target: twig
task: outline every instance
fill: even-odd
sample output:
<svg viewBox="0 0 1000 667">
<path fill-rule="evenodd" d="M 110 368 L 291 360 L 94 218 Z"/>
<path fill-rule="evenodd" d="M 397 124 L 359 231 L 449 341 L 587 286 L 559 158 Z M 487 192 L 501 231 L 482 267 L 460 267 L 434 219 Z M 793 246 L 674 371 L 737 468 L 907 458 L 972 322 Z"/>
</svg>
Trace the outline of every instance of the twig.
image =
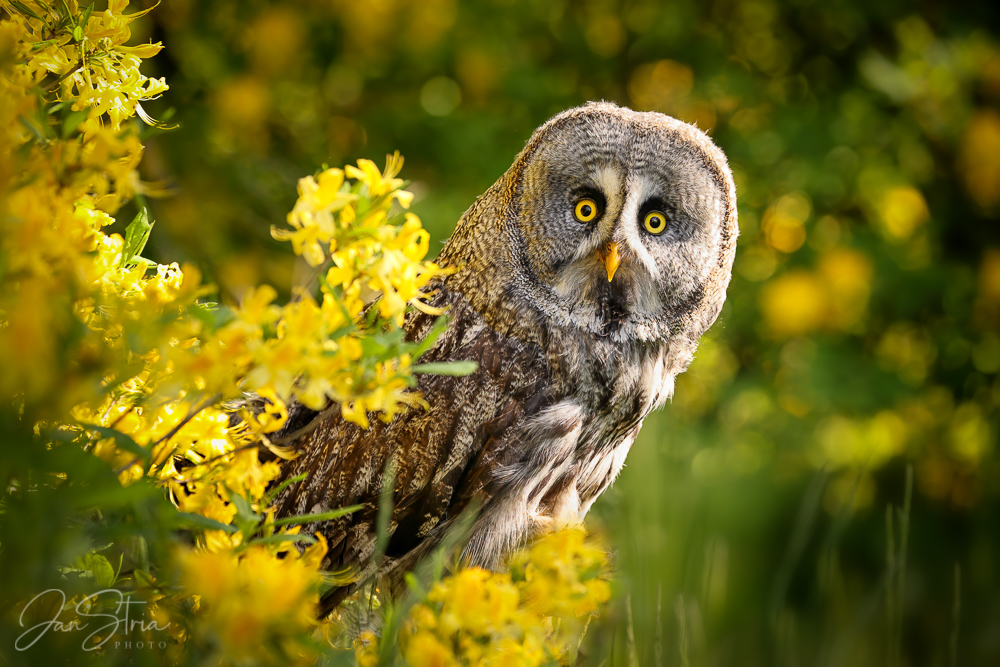
<svg viewBox="0 0 1000 667">
<path fill-rule="evenodd" d="M 190 408 L 187 414 L 177 425 L 156 441 L 149 446 L 150 454 L 160 444 L 168 440 L 173 437 L 200 412 L 214 404 L 221 398 L 221 394 L 216 394 L 203 402 L 198 408 Z M 139 462 L 140 457 L 136 457 L 129 463 L 115 471 L 116 475 L 120 474 Z"/>
<path fill-rule="evenodd" d="M 243 445 L 232 450 L 195 464 L 198 467 L 209 465 L 219 460 L 243 451 L 259 447 L 261 443 L 257 442 L 254 442 Z M 184 483 L 197 480 L 194 478 L 176 477 L 173 481 Z"/>
<path fill-rule="evenodd" d="M 271 440 L 271 444 L 278 446 L 298 439 L 312 432 L 324 421 L 335 413 L 340 407 L 340 403 L 334 402 L 315 417 L 309 423 L 290 434 Z"/>
</svg>

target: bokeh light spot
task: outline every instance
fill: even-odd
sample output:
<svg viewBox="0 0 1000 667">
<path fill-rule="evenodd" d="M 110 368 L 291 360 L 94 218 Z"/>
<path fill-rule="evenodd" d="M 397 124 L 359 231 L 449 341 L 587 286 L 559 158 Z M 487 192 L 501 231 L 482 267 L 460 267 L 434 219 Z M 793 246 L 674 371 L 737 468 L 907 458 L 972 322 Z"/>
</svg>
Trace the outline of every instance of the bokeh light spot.
<svg viewBox="0 0 1000 667">
<path fill-rule="evenodd" d="M 425 111 L 434 116 L 448 116 L 461 104 L 461 91 L 456 81 L 444 76 L 439 76 L 431 79 L 425 83 L 420 92 L 420 102 Z"/>
<path fill-rule="evenodd" d="M 918 227 L 927 222 L 930 216 L 926 202 L 922 194 L 916 189 L 907 185 L 890 189 L 884 193 L 880 205 L 880 213 L 883 233 L 891 240 L 902 241 L 910 238 Z"/>
<path fill-rule="evenodd" d="M 814 274 L 803 270 L 794 270 L 782 275 L 768 283 L 762 289 L 760 303 L 763 317 L 769 331 L 774 335 L 780 337 L 788 337 L 805 334 L 820 329 L 825 319 L 829 306 L 827 293 L 820 281 Z"/>
</svg>

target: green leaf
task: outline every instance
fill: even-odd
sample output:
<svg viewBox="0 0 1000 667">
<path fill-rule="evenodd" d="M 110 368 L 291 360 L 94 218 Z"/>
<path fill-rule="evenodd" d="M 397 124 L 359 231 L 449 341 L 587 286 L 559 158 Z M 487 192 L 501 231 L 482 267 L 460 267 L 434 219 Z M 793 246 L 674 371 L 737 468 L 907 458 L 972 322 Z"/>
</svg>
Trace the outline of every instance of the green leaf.
<svg viewBox="0 0 1000 667">
<path fill-rule="evenodd" d="M 127 226 L 124 247 L 122 253 L 122 258 L 118 268 L 123 268 L 132 263 L 134 258 L 142 252 L 148 240 L 154 222 L 150 222 L 147 209 L 143 205 L 131 223 Z"/>
<path fill-rule="evenodd" d="M 249 543 L 256 544 L 261 544 L 276 543 L 285 541 L 298 542 L 305 542 L 312 544 L 316 542 L 316 538 L 308 535 L 288 534 L 278 534 L 251 540 Z"/>
<path fill-rule="evenodd" d="M 235 314 L 231 308 L 227 306 L 221 306 L 216 303 L 201 302 L 191 304 L 186 308 L 189 315 L 202 322 L 210 331 L 214 331 L 224 326 L 236 318 Z"/>
<path fill-rule="evenodd" d="M 75 41 L 78 42 L 82 41 L 83 37 L 83 31 L 82 27 L 78 25 L 73 30 L 72 34 Z"/>
<path fill-rule="evenodd" d="M 424 373 L 458 377 L 470 375 L 478 370 L 478 362 L 472 361 L 452 361 L 450 362 L 434 362 L 414 365 L 412 368 L 412 373 Z"/>
<path fill-rule="evenodd" d="M 234 523 L 247 539 L 257 531 L 257 527 L 263 516 L 253 511 L 248 501 L 239 494 L 229 490 L 230 496 L 230 500 L 237 509 L 237 514 Z"/>
<path fill-rule="evenodd" d="M 230 534 L 238 532 L 236 527 L 228 524 L 224 524 L 216 520 L 198 514 L 183 512 L 177 512 L 178 526 L 186 528 L 196 528 L 204 530 L 222 530 Z"/>
<path fill-rule="evenodd" d="M 233 503 L 237 510 L 237 517 L 244 521 L 252 521 L 256 522 L 260 520 L 261 516 L 253 511 L 246 499 L 239 494 L 230 491 L 230 501 Z"/>
<path fill-rule="evenodd" d="M 374 334 L 361 338 L 362 354 L 372 362 L 379 362 L 398 357 L 401 349 L 405 344 L 405 331 L 401 329 L 393 329 L 386 332 Z"/>
<path fill-rule="evenodd" d="M 376 545 L 373 561 L 379 564 L 387 548 L 391 537 L 389 529 L 393 512 L 393 492 L 396 473 L 396 466 L 390 457 L 386 462 L 383 475 L 382 487 L 379 499 L 379 506 L 376 518 Z"/>
<path fill-rule="evenodd" d="M 62 132 L 62 138 L 66 139 L 75 132 L 82 122 L 85 121 L 89 113 L 89 109 L 82 109 L 77 111 L 73 111 L 66 115 L 63 121 Z"/>
<path fill-rule="evenodd" d="M 276 497 L 286 488 L 292 484 L 304 480 L 308 475 L 308 473 L 303 473 L 301 474 L 286 480 L 273 490 L 267 492 L 263 497 L 262 506 L 266 506 L 270 504 L 271 500 Z"/>
<path fill-rule="evenodd" d="M 428 592 L 419 582 L 413 572 L 407 572 L 404 576 L 404 581 L 411 592 L 420 600 L 426 599 Z"/>
<path fill-rule="evenodd" d="M 386 352 L 386 346 L 380 341 L 378 336 L 364 336 L 360 341 L 362 352 L 362 356 L 366 358 L 378 358 Z"/>
<path fill-rule="evenodd" d="M 137 568 L 133 572 L 133 576 L 137 587 L 144 588 L 154 588 L 156 584 L 151 575 L 144 569 Z"/>
<path fill-rule="evenodd" d="M 137 503 L 155 496 L 159 496 L 163 493 L 152 485 L 132 484 L 126 487 L 119 484 L 117 488 L 109 484 L 92 484 L 83 488 L 74 498 L 74 505 L 81 508 L 99 508 L 103 510 L 120 507 L 125 508 L 133 506 Z"/>
<path fill-rule="evenodd" d="M 37 141 L 43 144 L 47 142 L 44 132 L 31 122 L 24 115 L 19 116 L 19 120 L 32 134 Z"/>
<path fill-rule="evenodd" d="M 33 43 L 30 51 L 34 52 L 42 50 L 52 45 L 59 43 L 59 39 L 51 39 Z"/>
<path fill-rule="evenodd" d="M 62 5 L 63 11 L 63 18 L 72 18 L 73 13 L 65 0 L 60 0 L 60 4 Z"/>
<path fill-rule="evenodd" d="M 80 423 L 84 428 L 91 431 L 95 431 L 100 434 L 102 438 L 114 438 L 116 446 L 145 460 L 151 459 L 151 454 L 149 450 L 140 446 L 131 437 L 112 428 L 84 423 Z"/>
<path fill-rule="evenodd" d="M 44 19 L 37 14 L 28 7 L 21 2 L 15 0 L 11 0 L 10 4 L 18 12 L 36 19 L 44 22 Z"/>
<path fill-rule="evenodd" d="M 113 582 L 117 580 L 121 571 L 124 560 L 124 551 L 119 556 L 119 564 L 115 570 L 114 575 Z"/>
<path fill-rule="evenodd" d="M 77 559 L 76 567 L 83 571 L 91 573 L 93 577 L 95 585 L 103 589 L 111 587 L 114 583 L 115 579 L 115 574 L 114 569 L 106 558 L 100 555 L 92 553 L 89 553 Z"/>
<path fill-rule="evenodd" d="M 94 10 L 94 2 L 87 6 L 80 19 L 79 27 L 85 28 L 89 19 L 92 14 Z"/>
<path fill-rule="evenodd" d="M 323 521 L 335 519 L 352 513 L 358 511 L 363 508 L 363 505 L 355 505 L 320 513 L 287 517 L 274 521 L 272 525 L 276 527 L 291 524 L 303 524 L 318 521 Z"/>
<path fill-rule="evenodd" d="M 447 328 L 449 318 L 446 314 L 437 317 L 431 330 L 422 340 L 418 342 L 412 350 L 413 357 L 418 360 L 425 352 L 431 348 L 437 339 Z"/>
<path fill-rule="evenodd" d="M 130 550 L 130 558 L 136 565 L 137 571 L 144 571 L 148 572 L 149 566 L 148 545 L 145 538 L 140 535 L 133 536 L 132 547 Z"/>
</svg>

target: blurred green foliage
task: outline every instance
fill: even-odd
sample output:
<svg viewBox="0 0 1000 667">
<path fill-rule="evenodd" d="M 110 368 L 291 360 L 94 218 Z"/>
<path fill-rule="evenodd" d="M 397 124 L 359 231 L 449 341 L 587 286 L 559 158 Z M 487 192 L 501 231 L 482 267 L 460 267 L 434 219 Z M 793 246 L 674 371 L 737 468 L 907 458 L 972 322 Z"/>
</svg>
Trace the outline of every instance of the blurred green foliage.
<svg viewBox="0 0 1000 667">
<path fill-rule="evenodd" d="M 234 300 L 251 284 L 294 284 L 296 268 L 268 234 L 293 203 L 295 179 L 318 168 L 401 150 L 416 199 L 414 207 L 437 242 L 444 240 L 465 208 L 505 170 L 535 127 L 556 112 L 594 98 L 672 114 L 707 130 L 728 155 L 739 186 L 741 237 L 728 304 L 689 372 L 679 380 L 674 404 L 648 420 L 624 474 L 593 511 L 617 551 L 621 596 L 589 634 L 584 652 L 598 664 L 741 665 L 1000 664 L 1000 468 L 996 450 L 1000 396 L 1000 68 L 999 11 L 993 3 L 725 0 L 659 3 L 643 0 L 562 2 L 407 0 L 169 1 L 143 25 L 166 46 L 147 73 L 167 77 L 172 90 L 146 110 L 160 118 L 172 106 L 183 129 L 148 141 L 143 178 L 170 195 L 151 204 L 159 223 L 148 252 L 156 258 L 196 260 Z M 907 469 L 912 470 L 912 499 L 907 501 Z"/>
</svg>

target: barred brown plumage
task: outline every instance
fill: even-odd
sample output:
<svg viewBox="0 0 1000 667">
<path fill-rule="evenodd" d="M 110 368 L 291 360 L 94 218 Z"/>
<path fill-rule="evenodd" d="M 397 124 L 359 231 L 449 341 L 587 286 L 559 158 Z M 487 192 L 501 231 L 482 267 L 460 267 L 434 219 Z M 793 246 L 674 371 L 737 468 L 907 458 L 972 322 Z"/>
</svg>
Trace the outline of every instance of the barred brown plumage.
<svg viewBox="0 0 1000 667">
<path fill-rule="evenodd" d="M 512 548 L 551 525 L 581 521 L 594 501 L 616 477 L 646 415 L 672 395 L 674 378 L 689 365 L 699 339 L 719 315 L 729 281 L 738 231 L 734 184 L 723 153 L 698 129 L 658 113 L 638 113 L 606 103 L 593 103 L 559 114 L 537 130 L 510 169 L 467 210 L 437 261 L 458 270 L 434 283 L 433 306 L 447 309 L 449 324 L 420 362 L 475 359 L 479 370 L 466 377 L 421 375 L 417 388 L 431 407 L 408 410 L 364 430 L 334 412 L 293 444 L 302 456 L 285 465 L 284 479 L 306 472 L 306 479 L 287 488 L 277 499 L 278 516 L 319 512 L 359 503 L 365 508 L 353 515 L 303 528 L 322 533 L 329 542 L 328 567 L 356 566 L 360 579 L 379 571 L 392 588 L 419 557 L 434 547 L 462 511 L 475 502 L 480 508 L 464 553 L 469 563 L 497 569 Z M 387 463 L 395 470 L 390 536 L 383 563 L 373 564 L 379 496 Z M 431 330 L 435 317 L 415 310 L 406 319 L 407 338 L 418 340 Z M 652 210 L 661 212 L 668 224 L 643 230 L 643 218 Z M 317 417 L 299 407 L 286 433 Z M 327 596 L 327 608 L 338 603 L 352 588 L 346 585 Z M 573 217 L 581 197 L 599 213 Z"/>
</svg>

